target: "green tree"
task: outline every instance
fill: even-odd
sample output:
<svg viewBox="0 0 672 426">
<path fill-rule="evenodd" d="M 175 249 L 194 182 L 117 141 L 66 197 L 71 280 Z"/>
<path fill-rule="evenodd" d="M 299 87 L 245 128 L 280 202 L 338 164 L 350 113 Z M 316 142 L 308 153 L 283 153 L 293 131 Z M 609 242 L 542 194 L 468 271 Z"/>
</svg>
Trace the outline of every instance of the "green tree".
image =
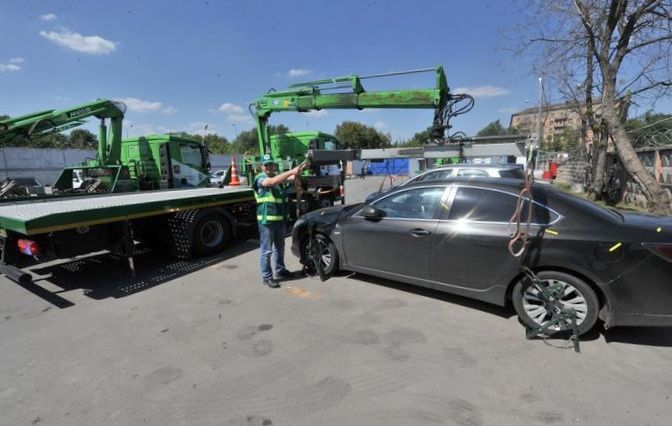
<svg viewBox="0 0 672 426">
<path fill-rule="evenodd" d="M 432 142 L 431 136 L 431 132 L 432 126 L 428 126 L 425 130 L 415 133 L 412 138 L 405 142 L 400 145 L 412 147 L 417 146 L 422 146 Z"/>
<path fill-rule="evenodd" d="M 87 130 L 83 129 L 74 129 L 70 134 L 67 141 L 67 147 L 71 148 L 86 149 L 96 149 L 98 144 L 97 138 L 94 134 Z"/>
<path fill-rule="evenodd" d="M 499 119 L 492 122 L 487 125 L 481 130 L 477 134 L 477 136 L 493 136 L 508 135 L 509 133 L 508 129 L 502 126 Z"/>
<path fill-rule="evenodd" d="M 215 134 L 209 134 L 205 136 L 204 141 L 208 147 L 211 152 L 217 154 L 227 154 L 231 152 L 232 145 L 225 137 Z M 200 140 L 201 138 L 197 139 Z"/>
<path fill-rule="evenodd" d="M 63 149 L 68 148 L 68 137 L 60 133 L 53 133 L 43 136 L 39 136 L 27 139 L 27 147 L 36 148 L 56 148 Z"/>
<path fill-rule="evenodd" d="M 547 135 L 541 143 L 541 149 L 545 151 L 556 152 L 573 152 L 578 149 L 581 139 L 581 129 L 565 128 L 559 133 L 551 135 Z"/>
<path fill-rule="evenodd" d="M 391 146 L 391 135 L 380 132 L 374 128 L 357 122 L 348 121 L 344 121 L 336 127 L 335 137 L 344 144 L 346 148 L 357 149 L 383 148 Z"/>
<path fill-rule="evenodd" d="M 626 121 L 625 127 L 635 147 L 652 146 L 667 145 L 672 144 L 672 114 L 656 113 L 652 111 L 648 111 L 639 117 L 631 118 Z"/>
<path fill-rule="evenodd" d="M 233 152 L 240 153 L 246 153 L 255 154 L 259 153 L 259 141 L 256 127 L 239 133 L 238 136 L 233 143 Z M 281 124 L 279 125 L 272 125 L 268 126 L 268 132 L 269 136 L 276 134 L 282 134 L 287 133 L 291 130 L 286 126 Z"/>
</svg>

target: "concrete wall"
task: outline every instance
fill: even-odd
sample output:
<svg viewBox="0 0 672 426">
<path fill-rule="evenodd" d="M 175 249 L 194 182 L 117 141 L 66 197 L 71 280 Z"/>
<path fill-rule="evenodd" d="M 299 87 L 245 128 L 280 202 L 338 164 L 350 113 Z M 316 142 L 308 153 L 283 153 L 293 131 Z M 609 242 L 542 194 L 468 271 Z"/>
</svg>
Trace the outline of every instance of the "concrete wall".
<svg viewBox="0 0 672 426">
<path fill-rule="evenodd" d="M 666 146 L 664 147 L 638 149 L 638 155 L 641 160 L 648 171 L 653 174 L 661 185 L 667 192 L 672 194 L 672 146 Z M 638 185 L 634 182 L 628 179 L 625 185 L 625 189 L 623 197 L 623 201 L 645 208 L 647 204 L 646 199 Z"/>
<path fill-rule="evenodd" d="M 648 171 L 654 175 L 658 181 L 668 192 L 672 193 L 672 146 L 665 146 L 663 147 L 649 148 L 639 149 L 637 152 L 639 157 Z M 568 162 L 558 168 L 556 182 L 571 185 L 585 185 L 585 173 L 588 166 L 587 162 Z M 647 207 L 646 199 L 638 185 L 627 176 L 624 184 L 623 201 L 627 203 L 642 207 Z"/>
<path fill-rule="evenodd" d="M 66 150 L 54 149 L 20 148 L 7 147 L 0 150 L 0 180 L 9 177 L 35 177 L 43 185 L 53 185 L 64 167 L 80 164 L 88 159 L 95 158 L 96 150 L 64 149 Z M 228 169 L 231 159 L 231 155 L 212 154 L 210 158 L 212 171 Z M 238 167 L 241 163 L 242 155 L 235 154 Z"/>
<path fill-rule="evenodd" d="M 44 185 L 52 185 L 60 174 L 64 166 L 78 164 L 83 162 L 88 158 L 95 158 L 96 151 L 90 150 L 68 149 L 64 150 L 54 149 L 18 148 L 7 147 L 0 150 L 0 178 L 13 177 L 35 177 L 38 181 Z"/>
</svg>

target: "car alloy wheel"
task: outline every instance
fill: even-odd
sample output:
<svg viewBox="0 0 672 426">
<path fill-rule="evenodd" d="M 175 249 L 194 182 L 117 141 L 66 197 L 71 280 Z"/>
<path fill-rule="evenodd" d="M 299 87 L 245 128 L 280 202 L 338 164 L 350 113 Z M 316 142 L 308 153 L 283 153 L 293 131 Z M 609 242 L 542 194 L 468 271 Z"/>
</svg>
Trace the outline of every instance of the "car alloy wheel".
<svg viewBox="0 0 672 426">
<path fill-rule="evenodd" d="M 591 287 L 581 279 L 567 273 L 555 271 L 540 271 L 537 276 L 544 286 L 557 289 L 557 297 L 556 301 L 564 307 L 573 309 L 576 313 L 577 327 L 580 335 L 592 329 L 598 319 L 599 301 L 597 296 Z M 517 314 L 522 322 L 528 327 L 533 329 L 545 324 L 552 319 L 553 302 L 545 301 L 538 290 L 529 279 L 523 278 L 515 286 L 512 293 L 512 301 Z M 566 334 L 571 331 L 571 322 L 568 320 L 559 324 L 553 324 L 545 331 L 546 335 Z"/>
<path fill-rule="evenodd" d="M 577 320 L 577 325 L 582 324 L 586 317 L 588 307 L 586 299 L 583 296 L 575 287 L 568 283 L 563 281 L 551 279 L 541 281 L 547 287 L 554 286 L 558 286 L 562 289 L 562 293 L 558 300 L 566 308 L 571 308 L 576 312 Z M 523 306 L 527 315 L 538 325 L 542 325 L 551 319 L 552 313 L 550 308 L 543 300 L 538 289 L 534 286 L 529 286 L 525 291 L 523 298 Z M 561 330 L 565 324 L 551 326 L 549 329 L 557 331 Z"/>
<path fill-rule="evenodd" d="M 312 269 L 316 269 L 309 258 L 317 255 L 320 259 L 323 272 L 327 275 L 332 275 L 338 268 L 338 253 L 335 244 L 327 237 L 321 234 L 317 234 L 315 237 L 316 246 L 311 248 L 312 253 L 309 253 L 309 241 L 308 237 L 305 241 L 304 251 L 307 256 L 307 266 Z"/>
</svg>

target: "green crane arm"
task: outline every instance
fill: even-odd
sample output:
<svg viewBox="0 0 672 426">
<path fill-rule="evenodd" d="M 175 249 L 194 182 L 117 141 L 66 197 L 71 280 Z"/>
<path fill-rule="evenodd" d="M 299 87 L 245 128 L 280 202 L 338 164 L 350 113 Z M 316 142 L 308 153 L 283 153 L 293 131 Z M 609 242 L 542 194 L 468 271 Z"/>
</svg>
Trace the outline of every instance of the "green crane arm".
<svg viewBox="0 0 672 426">
<path fill-rule="evenodd" d="M 444 122 L 445 109 L 451 98 L 447 81 L 442 65 L 432 68 L 366 76 L 352 75 L 313 81 L 291 85 L 288 90 L 277 92 L 270 92 L 259 98 L 253 103 L 258 134 L 260 153 L 263 154 L 270 151 L 269 146 L 268 121 L 272 112 L 286 111 L 305 112 L 313 110 L 330 109 L 398 108 L 406 109 L 417 108 L 431 108 L 435 109 L 433 125 L 434 129 L 433 135 L 437 138 L 441 137 L 446 127 Z M 365 79 L 419 72 L 435 72 L 436 83 L 434 88 L 367 92 L 360 82 Z M 344 89 L 347 91 L 336 93 L 323 93 L 327 91 Z"/>
<path fill-rule="evenodd" d="M 115 164 L 119 162 L 121 151 L 122 127 L 126 107 L 124 103 L 102 99 L 98 100 L 59 111 L 53 110 L 48 110 L 0 121 L 0 144 L 7 144 L 17 137 L 30 137 L 58 132 L 84 124 L 85 118 L 93 116 L 101 120 L 98 138 L 98 152 L 97 159 L 100 164 Z M 105 122 L 106 118 L 110 118 L 110 135 L 108 144 L 108 134 Z"/>
</svg>

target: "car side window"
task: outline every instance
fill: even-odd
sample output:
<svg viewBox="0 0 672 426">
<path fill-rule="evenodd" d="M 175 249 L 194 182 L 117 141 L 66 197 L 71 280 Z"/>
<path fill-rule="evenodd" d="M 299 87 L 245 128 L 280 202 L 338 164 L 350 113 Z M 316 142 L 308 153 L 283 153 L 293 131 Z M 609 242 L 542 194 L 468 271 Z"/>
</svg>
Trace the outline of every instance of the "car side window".
<svg viewBox="0 0 672 426">
<path fill-rule="evenodd" d="M 461 169 L 457 171 L 457 176 L 472 177 L 487 177 L 489 176 L 487 172 L 483 170 L 477 169 Z"/>
<path fill-rule="evenodd" d="M 447 216 L 448 220 L 468 220 L 484 222 L 496 222 L 505 223 L 509 222 L 517 206 L 518 196 L 494 190 L 477 188 L 459 188 L 453 201 Z M 543 206 L 533 202 L 532 223 L 539 224 L 548 224 L 555 220 L 558 216 Z M 529 204 L 526 200 L 522 210 L 521 217 L 524 221 L 527 217 Z"/>
<path fill-rule="evenodd" d="M 433 187 L 429 188 L 418 188 L 394 194 L 379 201 L 374 203 L 374 207 L 384 211 L 386 218 L 421 219 L 433 219 L 444 192 L 445 187 Z"/>
</svg>

